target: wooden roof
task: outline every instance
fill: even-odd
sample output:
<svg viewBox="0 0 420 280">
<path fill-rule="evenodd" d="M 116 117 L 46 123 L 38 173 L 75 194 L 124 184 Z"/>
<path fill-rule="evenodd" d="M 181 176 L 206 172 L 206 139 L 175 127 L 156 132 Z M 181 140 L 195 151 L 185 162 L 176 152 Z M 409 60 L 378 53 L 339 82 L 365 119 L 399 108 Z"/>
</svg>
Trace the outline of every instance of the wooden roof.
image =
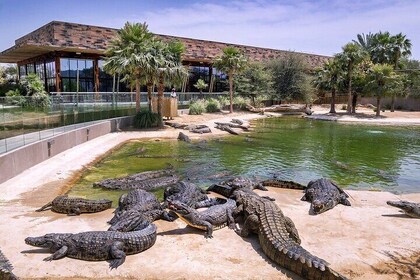
<svg viewBox="0 0 420 280">
<path fill-rule="evenodd" d="M 9 63 L 15 63 L 54 51 L 61 51 L 86 53 L 103 54 L 108 46 L 110 41 L 116 34 L 118 29 L 64 22 L 53 21 L 16 40 L 14 46 L 0 53 L 0 62 Z M 176 39 L 184 43 L 186 47 L 186 51 L 182 58 L 185 61 L 210 63 L 213 59 L 221 54 L 223 47 L 232 46 L 239 48 L 250 60 L 261 61 L 285 56 L 289 51 L 271 49 L 203 40 L 165 35 L 154 34 L 164 40 L 169 40 Z M 303 53 L 296 53 L 302 55 L 311 68 L 320 66 L 330 57 Z"/>
</svg>

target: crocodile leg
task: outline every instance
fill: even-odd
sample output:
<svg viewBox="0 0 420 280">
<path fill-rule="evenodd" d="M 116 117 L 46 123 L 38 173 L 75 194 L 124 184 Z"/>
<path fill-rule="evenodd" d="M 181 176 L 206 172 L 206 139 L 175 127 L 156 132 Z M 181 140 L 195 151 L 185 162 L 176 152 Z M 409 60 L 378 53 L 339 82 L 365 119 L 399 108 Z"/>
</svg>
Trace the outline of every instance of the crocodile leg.
<svg viewBox="0 0 420 280">
<path fill-rule="evenodd" d="M 210 223 L 206 221 L 201 222 L 203 223 L 203 224 L 207 229 L 205 236 L 206 240 L 208 238 L 213 238 L 212 234 L 213 232 L 213 225 Z"/>
<path fill-rule="evenodd" d="M 289 217 L 285 216 L 284 217 L 285 221 L 285 225 L 286 229 L 289 234 L 289 235 L 293 240 L 299 244 L 301 244 L 301 241 L 297 230 L 293 222 Z"/>
<path fill-rule="evenodd" d="M 173 221 L 177 219 L 177 216 L 176 215 L 172 215 L 166 211 L 162 211 L 161 219 L 172 222 Z"/>
<path fill-rule="evenodd" d="M 44 261 L 50 261 L 59 259 L 65 257 L 67 253 L 68 249 L 67 245 L 60 248 L 60 249 L 50 256 L 46 258 L 44 258 Z"/>
<path fill-rule="evenodd" d="M 110 249 L 110 253 L 113 258 L 109 261 L 109 265 L 111 270 L 115 268 L 115 269 L 119 266 L 123 264 L 125 261 L 126 255 L 122 249 L 123 249 L 124 245 L 124 243 L 119 241 L 117 241 L 113 243 Z"/>
<path fill-rule="evenodd" d="M 227 219 L 227 224 L 230 229 L 239 230 L 237 226 L 236 225 L 233 215 L 233 214 L 231 209 L 227 209 L 226 211 Z"/>
<path fill-rule="evenodd" d="M 254 215 L 250 215 L 247 217 L 241 230 L 237 231 L 241 237 L 246 237 L 249 235 L 250 231 L 255 231 L 258 229 L 259 221 L 259 220 L 257 215 L 253 214 Z"/>
<path fill-rule="evenodd" d="M 77 216 L 81 214 L 81 212 L 80 208 L 76 207 L 77 208 L 72 208 L 68 214 L 68 216 Z"/>
</svg>

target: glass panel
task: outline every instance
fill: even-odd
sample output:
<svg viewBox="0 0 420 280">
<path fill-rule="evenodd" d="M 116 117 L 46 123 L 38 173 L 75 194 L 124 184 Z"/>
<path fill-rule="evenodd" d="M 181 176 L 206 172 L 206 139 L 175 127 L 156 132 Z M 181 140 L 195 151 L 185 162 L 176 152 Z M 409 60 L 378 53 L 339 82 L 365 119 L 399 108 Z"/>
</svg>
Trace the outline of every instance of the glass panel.
<svg viewBox="0 0 420 280">
<path fill-rule="evenodd" d="M 94 79 L 94 71 L 93 60 L 86 60 L 86 65 L 84 70 L 85 74 L 84 72 L 85 77 Z"/>
<path fill-rule="evenodd" d="M 35 70 L 34 65 L 32 62 L 31 64 L 27 64 L 27 74 L 35 73 Z"/>
<path fill-rule="evenodd" d="M 36 72 L 40 79 L 43 80 L 44 80 L 45 76 L 44 69 L 44 63 L 42 62 L 37 62 L 36 65 Z"/>
<path fill-rule="evenodd" d="M 60 61 L 61 73 L 61 77 L 68 77 L 70 76 L 69 59 L 63 58 L 61 58 Z"/>
<path fill-rule="evenodd" d="M 77 70 L 78 68 L 77 63 L 77 59 L 69 59 L 69 66 L 70 64 L 69 73 L 69 77 L 73 77 L 75 78 L 77 74 Z"/>
<path fill-rule="evenodd" d="M 22 77 L 26 76 L 26 69 L 25 65 L 21 65 L 20 67 L 19 65 L 19 76 Z"/>
</svg>

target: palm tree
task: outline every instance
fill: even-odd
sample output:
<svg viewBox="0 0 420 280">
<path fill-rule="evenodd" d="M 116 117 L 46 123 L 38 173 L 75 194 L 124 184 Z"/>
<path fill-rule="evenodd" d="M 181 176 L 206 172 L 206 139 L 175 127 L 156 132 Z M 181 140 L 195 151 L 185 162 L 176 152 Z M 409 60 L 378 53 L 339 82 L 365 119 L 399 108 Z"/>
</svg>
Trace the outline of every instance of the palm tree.
<svg viewBox="0 0 420 280">
<path fill-rule="evenodd" d="M 127 22 L 122 29 L 118 31 L 116 38 L 111 41 L 110 45 L 106 51 L 106 56 L 104 66 L 107 71 L 124 75 L 127 74 L 134 77 L 136 90 L 136 111 L 140 112 L 140 90 L 142 74 L 143 70 L 149 68 L 151 59 L 150 50 L 150 43 L 153 39 L 154 35 L 148 31 L 148 27 L 146 23 L 141 24 L 139 23 L 131 23 Z"/>
<path fill-rule="evenodd" d="M 410 40 L 406 38 L 406 36 L 401 33 L 391 37 L 391 44 L 390 49 L 391 53 L 390 57 L 395 71 L 399 66 L 399 62 L 402 57 L 406 57 L 410 55 L 411 55 L 411 47 L 412 45 Z M 391 112 L 394 112 L 395 102 L 395 94 L 392 94 L 391 105 Z"/>
<path fill-rule="evenodd" d="M 247 60 L 240 51 L 240 50 L 234 47 L 227 47 L 223 49 L 223 54 L 215 59 L 214 66 L 218 69 L 224 72 L 228 75 L 229 82 L 230 104 L 230 113 L 233 113 L 233 79 L 235 74 L 243 70 L 247 62 Z"/>
<path fill-rule="evenodd" d="M 391 90 L 397 87 L 398 79 L 394 71 L 392 66 L 388 64 L 375 64 L 370 70 L 367 76 L 367 82 L 366 87 L 370 90 L 376 91 L 377 103 L 376 112 L 376 116 L 380 116 L 381 106 L 381 98 L 386 94 L 393 91 Z"/>
<path fill-rule="evenodd" d="M 183 80 L 188 75 L 188 71 L 182 64 L 182 55 L 185 51 L 185 47 L 183 43 L 178 41 L 171 41 L 168 43 L 163 43 L 160 47 L 159 66 L 157 70 L 158 90 L 158 112 L 162 117 L 162 105 L 165 83 L 176 84 Z"/>
<path fill-rule="evenodd" d="M 373 34 L 370 32 L 367 34 L 363 34 L 365 33 L 359 34 L 357 34 L 357 40 L 352 40 L 353 42 L 354 43 L 361 47 L 363 50 L 369 53 L 372 48 L 373 44 L 374 44 L 375 34 Z"/>
<path fill-rule="evenodd" d="M 314 78 L 313 83 L 318 90 L 331 91 L 332 96 L 331 97 L 331 105 L 329 113 L 336 113 L 335 106 L 335 100 L 336 92 L 342 79 L 341 75 L 342 71 L 342 66 L 337 56 L 336 56 L 331 60 L 329 60 L 324 64 L 322 68 L 316 70 L 315 79 Z"/>
<path fill-rule="evenodd" d="M 204 80 L 200 79 L 199 78 L 196 84 L 194 84 L 194 87 L 198 89 L 200 93 L 200 96 L 202 96 L 202 94 L 203 90 L 207 88 L 208 86 L 208 85 Z"/>
<path fill-rule="evenodd" d="M 355 108 L 352 108 L 352 77 L 355 65 L 356 65 L 362 61 L 365 54 L 358 44 L 354 43 L 348 43 L 342 48 L 343 52 L 337 55 L 339 60 L 343 63 L 344 67 L 343 68 L 347 71 L 348 87 L 348 95 L 347 112 L 350 113 L 355 112 Z"/>
</svg>

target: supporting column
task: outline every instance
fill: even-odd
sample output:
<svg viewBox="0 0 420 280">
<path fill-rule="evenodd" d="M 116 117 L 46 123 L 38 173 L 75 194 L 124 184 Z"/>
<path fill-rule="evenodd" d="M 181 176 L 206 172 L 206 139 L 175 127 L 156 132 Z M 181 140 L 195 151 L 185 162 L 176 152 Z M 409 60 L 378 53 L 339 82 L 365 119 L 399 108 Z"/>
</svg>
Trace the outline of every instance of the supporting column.
<svg viewBox="0 0 420 280">
<path fill-rule="evenodd" d="M 56 90 L 58 94 L 61 92 L 61 69 L 60 58 L 59 56 L 55 56 L 55 68 L 56 86 Z"/>
<path fill-rule="evenodd" d="M 100 85 L 99 74 L 99 66 L 98 59 L 95 59 L 94 62 L 94 81 L 95 97 L 98 101 L 99 97 L 99 89 Z"/>
</svg>

